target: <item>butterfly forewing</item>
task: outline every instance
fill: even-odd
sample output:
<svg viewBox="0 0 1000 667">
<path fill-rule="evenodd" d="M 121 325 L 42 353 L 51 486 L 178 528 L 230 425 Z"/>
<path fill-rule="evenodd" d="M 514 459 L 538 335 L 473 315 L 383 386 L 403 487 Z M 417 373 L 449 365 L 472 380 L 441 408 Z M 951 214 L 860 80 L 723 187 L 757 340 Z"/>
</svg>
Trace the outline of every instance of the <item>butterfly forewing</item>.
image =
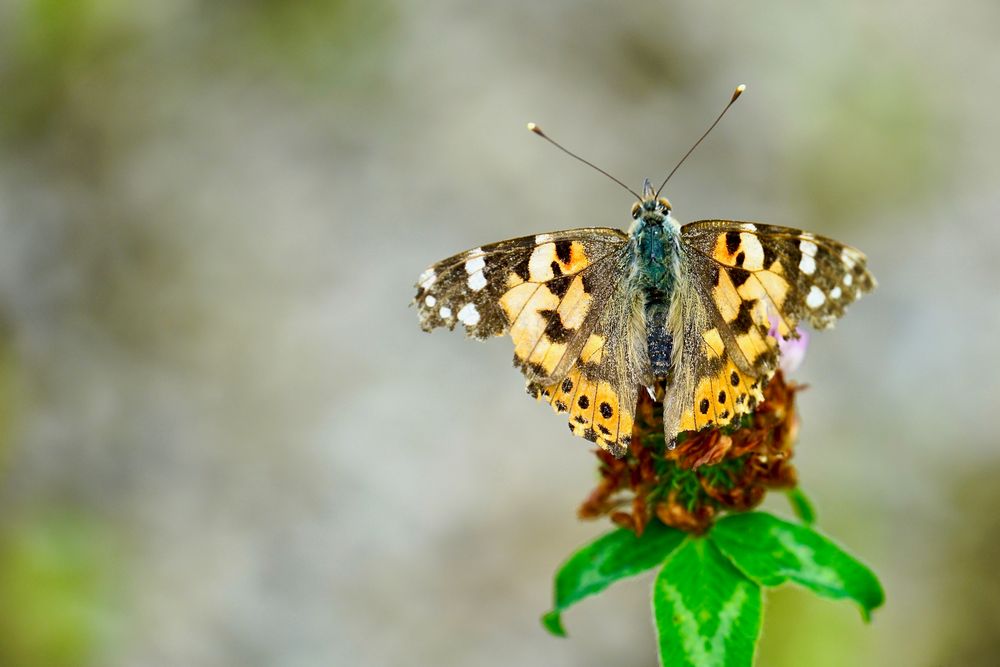
<svg viewBox="0 0 1000 667">
<path fill-rule="evenodd" d="M 779 318 L 778 331 L 784 336 L 789 336 L 801 319 L 818 329 L 828 328 L 845 312 L 846 306 L 877 285 L 867 269 L 865 256 L 858 250 L 829 238 L 790 228 L 756 223 L 719 220 L 706 220 L 689 223 L 682 228 L 682 244 L 689 254 L 697 253 L 709 259 L 730 277 L 733 283 L 742 283 L 741 299 L 764 300 Z"/>
</svg>

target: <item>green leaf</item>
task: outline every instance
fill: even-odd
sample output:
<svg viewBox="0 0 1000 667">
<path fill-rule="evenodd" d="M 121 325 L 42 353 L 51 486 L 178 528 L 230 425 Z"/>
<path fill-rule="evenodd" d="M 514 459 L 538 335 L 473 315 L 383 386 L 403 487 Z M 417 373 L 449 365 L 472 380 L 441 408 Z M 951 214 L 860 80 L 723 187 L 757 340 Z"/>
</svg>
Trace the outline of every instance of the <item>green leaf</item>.
<svg viewBox="0 0 1000 667">
<path fill-rule="evenodd" d="M 566 636 L 561 621 L 561 612 L 586 597 L 598 593 L 620 579 L 636 575 L 663 562 L 687 535 L 683 532 L 666 526 L 658 521 L 651 521 L 639 539 L 628 529 L 619 529 L 605 535 L 579 550 L 565 562 L 555 577 L 553 610 L 542 616 L 542 624 L 551 633 L 558 636 Z"/>
<path fill-rule="evenodd" d="M 790 580 L 826 597 L 851 599 L 859 605 L 865 622 L 870 619 L 870 612 L 884 603 L 884 592 L 876 576 L 869 568 L 847 553 L 832 541 L 810 527 L 784 521 L 768 514 L 755 512 L 728 516 L 718 522 L 709 536 L 718 547 L 746 576 L 764 586 L 775 586 Z"/>
<path fill-rule="evenodd" d="M 806 494 L 802 491 L 800 487 L 796 487 L 785 492 L 793 511 L 803 524 L 808 525 L 813 525 L 816 521 L 816 514 L 812 503 Z"/>
<path fill-rule="evenodd" d="M 762 611 L 761 589 L 756 583 L 747 578 L 724 557 L 709 539 L 692 538 L 673 554 L 659 573 L 654 584 L 652 604 L 659 644 L 660 662 L 664 666 L 735 667 L 752 665 L 756 642 L 761 629 Z"/>
</svg>

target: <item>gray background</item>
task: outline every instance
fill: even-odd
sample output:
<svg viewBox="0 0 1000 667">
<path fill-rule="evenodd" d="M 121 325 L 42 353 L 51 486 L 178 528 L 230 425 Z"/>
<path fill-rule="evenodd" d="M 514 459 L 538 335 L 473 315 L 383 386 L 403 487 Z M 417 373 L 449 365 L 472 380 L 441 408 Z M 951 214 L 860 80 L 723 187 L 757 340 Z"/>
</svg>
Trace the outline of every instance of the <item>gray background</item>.
<svg viewBox="0 0 1000 667">
<path fill-rule="evenodd" d="M 568 642 L 546 636 L 536 620 L 549 603 L 552 573 L 564 557 L 607 527 L 577 522 L 574 509 L 595 482 L 593 457 L 561 420 L 525 396 L 506 340 L 475 344 L 456 334 L 423 335 L 408 304 L 416 277 L 427 264 L 482 242 L 576 226 L 627 226 L 630 198 L 612 183 L 566 158 L 523 129 L 528 120 L 632 185 L 661 178 L 720 109 L 737 82 L 749 91 L 665 190 L 680 221 L 724 216 L 803 227 L 863 248 L 881 285 L 829 333 L 815 336 L 798 379 L 807 383 L 796 464 L 825 529 L 876 568 L 887 589 L 888 605 L 865 627 L 853 608 L 788 588 L 769 593 L 760 665 L 992 665 L 999 647 L 997 450 L 1000 205 L 996 26 L 1000 12 L 995 2 L 686 3 L 518 2 L 153 2 L 16 0 L 0 6 L 0 598 L 18 612 L 0 621 L 0 662 L 13 665 L 647 665 L 655 663 L 647 578 L 625 583 L 567 614 Z"/>
</svg>

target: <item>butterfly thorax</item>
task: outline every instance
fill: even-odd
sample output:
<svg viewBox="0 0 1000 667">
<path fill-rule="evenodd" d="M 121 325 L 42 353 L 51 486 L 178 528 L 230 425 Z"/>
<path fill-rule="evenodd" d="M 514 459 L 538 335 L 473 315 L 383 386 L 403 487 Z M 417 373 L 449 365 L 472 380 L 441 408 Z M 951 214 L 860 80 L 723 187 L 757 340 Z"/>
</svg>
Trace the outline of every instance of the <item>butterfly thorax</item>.
<svg viewBox="0 0 1000 667">
<path fill-rule="evenodd" d="M 677 278 L 677 263 L 679 255 L 679 225 L 671 218 L 669 203 L 661 199 L 649 199 L 633 208 L 634 223 L 630 232 L 634 245 L 635 258 L 633 280 L 635 289 L 640 290 L 644 299 L 644 308 L 648 352 L 653 374 L 657 376 L 666 376 L 670 370 L 673 345 L 667 326 L 667 317 Z"/>
</svg>

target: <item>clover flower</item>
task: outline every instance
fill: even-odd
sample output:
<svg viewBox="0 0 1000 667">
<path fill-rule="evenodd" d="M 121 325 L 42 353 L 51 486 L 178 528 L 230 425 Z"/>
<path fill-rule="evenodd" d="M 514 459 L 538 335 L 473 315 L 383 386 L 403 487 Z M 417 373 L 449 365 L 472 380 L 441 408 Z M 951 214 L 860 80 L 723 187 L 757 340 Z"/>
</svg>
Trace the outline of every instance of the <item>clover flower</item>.
<svg viewBox="0 0 1000 667">
<path fill-rule="evenodd" d="M 795 395 L 802 387 L 785 379 L 785 373 L 794 371 L 803 361 L 809 337 L 804 331 L 786 341 L 777 335 L 777 321 L 772 319 L 771 335 L 777 338 L 780 352 L 780 366 L 764 389 L 764 400 L 751 415 L 746 416 L 735 426 L 681 434 L 674 450 L 666 448 L 663 430 L 662 407 L 642 391 L 637 407 L 631 447 L 627 455 L 619 460 L 603 450 L 597 451 L 601 481 L 579 508 L 578 515 L 586 520 L 608 515 L 613 522 L 641 535 L 653 515 L 665 524 L 690 533 L 701 534 L 710 528 L 720 513 L 727 511 L 745 511 L 760 505 L 769 489 L 793 489 L 797 483 L 796 472 L 790 461 L 798 430 L 798 420 L 794 403 Z"/>
<path fill-rule="evenodd" d="M 816 518 L 804 493 L 798 488 L 796 471 L 790 462 L 798 432 L 795 396 L 802 388 L 785 377 L 802 363 L 809 340 L 804 331 L 783 341 L 773 327 L 771 333 L 778 340 L 781 356 L 779 368 L 764 388 L 764 400 L 738 423 L 724 428 L 680 434 L 675 449 L 667 449 L 663 432 L 662 407 L 641 391 L 630 450 L 622 460 L 598 449 L 600 482 L 579 509 L 580 518 L 607 516 L 620 527 L 581 547 L 556 571 L 552 609 L 541 617 L 544 627 L 556 636 L 566 636 L 561 616 L 571 607 L 622 579 L 656 569 L 652 589 L 652 609 L 661 665 L 727 665 L 749 667 L 753 664 L 763 619 L 763 591 L 792 581 L 820 596 L 854 601 L 865 620 L 884 602 L 884 592 L 874 572 L 812 526 Z M 798 522 L 787 521 L 767 513 L 751 511 L 771 489 L 786 489 Z"/>
</svg>

